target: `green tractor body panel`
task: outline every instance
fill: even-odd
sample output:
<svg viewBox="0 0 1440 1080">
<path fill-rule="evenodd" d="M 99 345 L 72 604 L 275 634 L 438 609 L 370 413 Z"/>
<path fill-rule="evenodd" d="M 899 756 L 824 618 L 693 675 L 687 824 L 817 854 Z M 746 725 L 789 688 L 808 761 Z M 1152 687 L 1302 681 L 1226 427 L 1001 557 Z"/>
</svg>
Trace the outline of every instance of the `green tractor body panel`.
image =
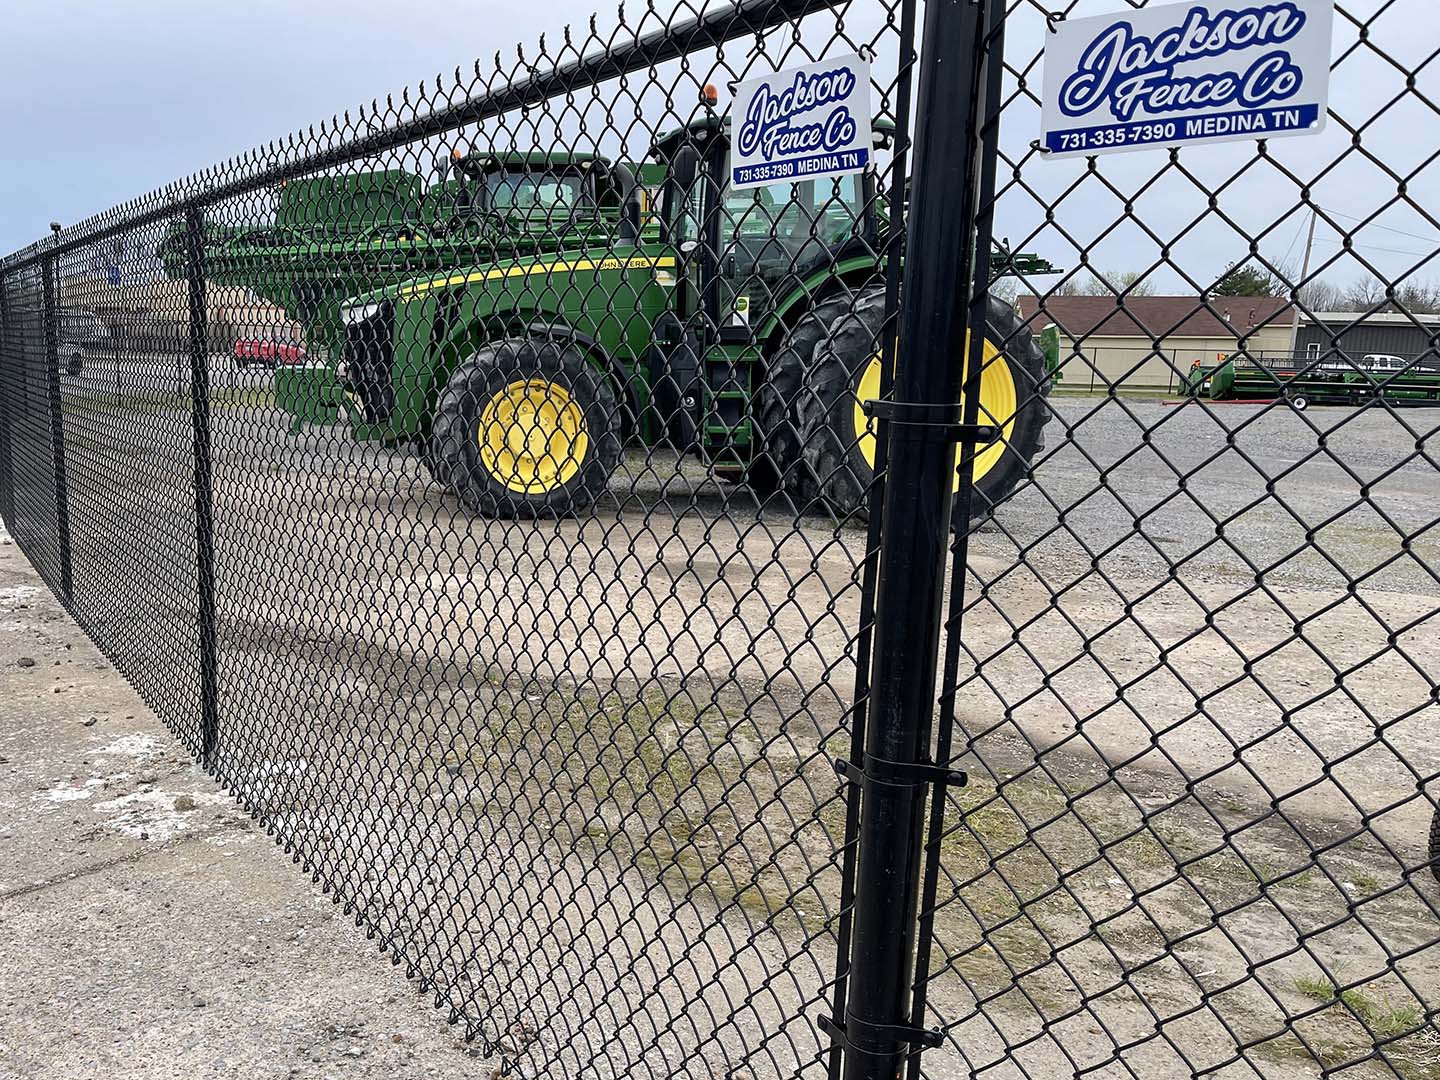
<svg viewBox="0 0 1440 1080">
<path fill-rule="evenodd" d="M 344 388 L 338 383 L 332 370 L 326 366 L 308 365 L 279 368 L 275 375 L 275 399 L 277 408 L 291 417 L 290 432 L 297 433 L 307 425 L 334 425 L 345 402 Z"/>
<path fill-rule="evenodd" d="M 424 434 L 433 402 L 455 365 L 485 341 L 534 328 L 575 337 L 618 384 L 631 393 L 632 407 L 643 409 L 649 397 L 635 392 L 647 376 L 640 368 L 650 342 L 653 322 L 668 308 L 676 264 L 674 252 L 659 244 L 643 244 L 627 250 L 608 245 L 601 251 L 573 249 L 536 259 L 517 259 L 467 271 L 419 279 L 357 299 L 346 306 L 378 307 L 374 320 L 386 325 L 356 332 L 366 338 L 387 338 L 394 402 L 390 407 L 376 397 L 360 402 L 356 435 L 363 438 L 402 439 Z M 363 391 L 379 382 L 351 372 L 351 382 Z"/>
<path fill-rule="evenodd" d="M 351 329 L 358 338 L 387 340 L 393 405 L 372 392 L 377 380 L 355 372 L 312 391 L 327 401 L 346 391 L 357 407 L 350 411 L 355 438 L 391 441 L 424 436 L 435 400 L 455 366 L 488 340 L 525 332 L 557 335 L 581 341 L 594 364 L 608 374 L 623 391 L 640 440 L 651 444 L 665 436 L 667 424 L 651 406 L 652 378 L 649 359 L 660 317 L 673 309 L 680 260 L 673 246 L 644 240 L 636 246 L 565 250 L 537 259 L 520 259 L 411 281 L 347 300 L 347 310 L 374 310 L 382 326 Z M 694 410 L 706 419 L 700 439 L 712 463 L 738 469 L 744 466 L 750 444 L 749 403 L 763 370 L 762 342 L 776 338 L 798 309 L 837 288 L 874 279 L 878 267 L 874 258 L 849 258 L 797 281 L 744 341 L 717 341 L 703 351 L 702 364 L 727 370 L 726 378 L 698 380 L 706 397 Z"/>
</svg>

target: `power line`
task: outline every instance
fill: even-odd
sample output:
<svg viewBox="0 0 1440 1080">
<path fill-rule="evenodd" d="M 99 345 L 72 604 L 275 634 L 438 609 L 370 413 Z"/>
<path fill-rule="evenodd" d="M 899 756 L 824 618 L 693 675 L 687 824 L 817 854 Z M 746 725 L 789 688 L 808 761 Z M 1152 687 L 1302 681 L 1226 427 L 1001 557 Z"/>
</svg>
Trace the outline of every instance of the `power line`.
<svg viewBox="0 0 1440 1080">
<path fill-rule="evenodd" d="M 1407 250 L 1389 248 L 1370 244 L 1356 243 L 1351 237 L 1348 244 L 1343 240 L 1325 237 L 1320 237 L 1320 242 L 1367 251 L 1371 251 L 1405 255 L 1420 258 L 1428 258 L 1440 253 L 1440 241 L 1436 241 L 1438 247 L 1428 252 L 1419 252 Z"/>
<path fill-rule="evenodd" d="M 1410 238 L 1440 245 L 1440 238 L 1413 233 L 1377 223 L 1358 216 L 1334 210 L 1327 211 L 1337 216 L 1362 223 L 1362 228 L 1374 228 Z"/>
</svg>

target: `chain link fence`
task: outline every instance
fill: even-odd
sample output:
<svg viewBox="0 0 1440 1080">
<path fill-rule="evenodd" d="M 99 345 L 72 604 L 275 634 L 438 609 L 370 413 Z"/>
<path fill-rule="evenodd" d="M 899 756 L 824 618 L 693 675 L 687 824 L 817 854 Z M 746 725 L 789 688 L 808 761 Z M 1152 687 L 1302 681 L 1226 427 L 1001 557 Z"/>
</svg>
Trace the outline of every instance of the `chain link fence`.
<svg viewBox="0 0 1440 1080">
<path fill-rule="evenodd" d="M 1050 162 L 1038 147 L 1040 57 L 1056 25 L 1123 4 L 739 0 L 692 9 L 631 8 L 346 115 L 71 227 L 0 262 L 0 515 L 50 589 L 185 745 L 434 1000 L 516 1076 L 1177 1077 L 1440 1077 L 1434 869 L 1440 505 L 1435 321 L 1416 299 L 1439 251 L 1433 13 L 1419 0 L 1337 4 L 1329 126 L 1311 138 Z M 874 161 L 864 173 L 738 188 L 728 183 L 737 83 L 802 64 L 868 63 Z M 1362 273 L 1373 302 L 1337 314 L 1333 285 Z"/>
</svg>

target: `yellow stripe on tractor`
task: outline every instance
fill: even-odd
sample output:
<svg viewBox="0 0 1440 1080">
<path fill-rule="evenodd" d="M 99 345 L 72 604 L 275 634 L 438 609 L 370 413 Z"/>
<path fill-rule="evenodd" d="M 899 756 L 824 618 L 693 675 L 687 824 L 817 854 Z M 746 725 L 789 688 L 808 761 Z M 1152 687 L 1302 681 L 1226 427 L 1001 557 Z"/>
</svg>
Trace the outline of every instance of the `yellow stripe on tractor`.
<svg viewBox="0 0 1440 1080">
<path fill-rule="evenodd" d="M 628 269 L 674 268 L 677 260 L 672 256 L 647 257 L 632 256 L 624 258 L 613 257 L 600 259 L 559 260 L 506 267 L 498 267 L 419 283 L 401 288 L 398 295 L 406 299 L 438 289 L 502 279 L 555 273 L 559 274 L 588 271 L 608 271 Z"/>
</svg>

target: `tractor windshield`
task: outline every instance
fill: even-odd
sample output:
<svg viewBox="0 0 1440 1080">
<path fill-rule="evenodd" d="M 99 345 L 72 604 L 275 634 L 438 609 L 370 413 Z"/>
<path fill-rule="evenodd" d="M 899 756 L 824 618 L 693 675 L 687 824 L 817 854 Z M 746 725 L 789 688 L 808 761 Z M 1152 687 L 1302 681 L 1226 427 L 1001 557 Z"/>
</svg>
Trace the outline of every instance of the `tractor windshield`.
<svg viewBox="0 0 1440 1080">
<path fill-rule="evenodd" d="M 505 171 L 489 173 L 485 178 L 487 207 L 502 212 L 547 217 L 554 215 L 562 219 L 569 217 L 580 204 L 584 190 L 584 179 L 578 175 Z"/>
<path fill-rule="evenodd" d="M 772 309 L 777 292 L 788 292 L 797 277 L 803 278 L 827 266 L 838 248 L 854 237 L 866 235 L 866 186 L 861 175 L 852 174 L 840 177 L 803 180 L 739 190 L 727 186 L 722 195 L 720 222 L 720 251 L 722 271 L 736 299 L 743 297 L 752 317 Z"/>
</svg>

